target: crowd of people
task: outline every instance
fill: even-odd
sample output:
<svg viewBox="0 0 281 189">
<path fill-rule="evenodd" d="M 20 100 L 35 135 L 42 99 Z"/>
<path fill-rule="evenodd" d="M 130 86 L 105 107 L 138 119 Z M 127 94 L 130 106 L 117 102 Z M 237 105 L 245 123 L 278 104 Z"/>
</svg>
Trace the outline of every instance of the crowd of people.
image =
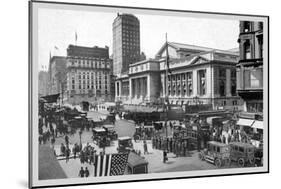
<svg viewBox="0 0 281 189">
<path fill-rule="evenodd" d="M 177 157 L 180 156 L 189 156 L 189 149 L 188 142 L 187 140 L 183 140 L 179 138 L 157 136 L 152 138 L 152 148 L 155 149 L 162 150 L 168 153 L 174 153 Z"/>
</svg>

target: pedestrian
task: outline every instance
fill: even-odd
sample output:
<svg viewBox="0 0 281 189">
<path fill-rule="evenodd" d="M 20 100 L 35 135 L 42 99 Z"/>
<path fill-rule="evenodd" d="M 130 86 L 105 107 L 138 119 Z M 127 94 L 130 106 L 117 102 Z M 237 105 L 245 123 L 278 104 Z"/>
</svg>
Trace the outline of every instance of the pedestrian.
<svg viewBox="0 0 281 189">
<path fill-rule="evenodd" d="M 55 137 L 53 136 L 51 140 L 51 143 L 53 149 L 54 147 L 55 141 Z"/>
<path fill-rule="evenodd" d="M 67 146 L 69 143 L 69 138 L 66 134 L 65 138 L 65 142 Z"/>
<path fill-rule="evenodd" d="M 66 152 L 66 164 L 69 160 L 70 154 L 70 149 L 67 145 Z"/>
<path fill-rule="evenodd" d="M 81 164 L 84 164 L 84 153 L 82 149 L 80 152 L 80 160 Z"/>
<path fill-rule="evenodd" d="M 39 135 L 39 145 L 43 144 L 42 143 L 42 135 Z"/>
<path fill-rule="evenodd" d="M 74 156 L 74 159 L 76 159 L 76 154 L 77 150 L 76 152 L 77 147 L 77 143 L 75 143 L 72 149 L 72 152 Z"/>
<path fill-rule="evenodd" d="M 163 163 L 166 163 L 167 159 L 168 161 L 167 153 L 164 149 L 163 154 Z"/>
<path fill-rule="evenodd" d="M 61 142 L 61 147 L 60 148 L 61 152 L 61 156 L 65 156 L 65 151 L 66 149 L 64 144 L 62 143 Z"/>
<path fill-rule="evenodd" d="M 143 143 L 144 150 L 144 154 L 148 154 L 148 152 L 146 140 L 144 140 Z"/>
<path fill-rule="evenodd" d="M 174 139 L 170 138 L 169 143 L 169 152 L 172 152 L 173 140 Z"/>
<path fill-rule="evenodd" d="M 86 166 L 84 173 L 85 177 L 88 177 L 89 175 L 89 171 L 87 167 Z"/>
<path fill-rule="evenodd" d="M 84 177 L 85 173 L 83 168 L 82 166 L 79 172 L 78 176 L 82 177 L 80 178 Z"/>
</svg>

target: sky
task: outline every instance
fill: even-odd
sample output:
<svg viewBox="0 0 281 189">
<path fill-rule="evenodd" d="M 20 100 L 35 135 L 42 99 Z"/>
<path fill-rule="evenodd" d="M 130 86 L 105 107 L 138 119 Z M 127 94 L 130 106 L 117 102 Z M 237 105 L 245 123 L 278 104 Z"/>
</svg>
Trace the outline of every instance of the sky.
<svg viewBox="0 0 281 189">
<path fill-rule="evenodd" d="M 49 55 L 56 56 L 66 56 L 66 50 L 69 44 L 75 44 L 75 33 L 77 33 L 77 45 L 90 47 L 97 46 L 102 47 L 109 46 L 110 56 L 112 53 L 112 24 L 117 15 L 117 12 L 109 12 L 85 11 L 58 9 L 52 9 L 40 8 L 38 12 L 38 48 L 39 58 L 38 62 L 40 70 L 47 70 L 49 62 Z M 165 35 L 167 32 L 168 41 L 213 48 L 224 50 L 230 49 L 238 47 L 237 41 L 239 33 L 239 20 L 228 20 L 174 16 L 139 14 L 134 14 L 140 20 L 140 36 L 141 50 L 145 53 L 147 58 L 153 58 L 165 42 Z"/>
</svg>

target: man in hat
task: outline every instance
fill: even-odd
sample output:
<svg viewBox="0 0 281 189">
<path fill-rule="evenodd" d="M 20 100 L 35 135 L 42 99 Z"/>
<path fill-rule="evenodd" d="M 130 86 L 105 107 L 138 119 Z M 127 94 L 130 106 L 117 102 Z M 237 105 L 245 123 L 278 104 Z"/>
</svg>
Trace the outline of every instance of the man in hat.
<svg viewBox="0 0 281 189">
<path fill-rule="evenodd" d="M 86 166 L 84 173 L 86 178 L 87 177 L 89 176 L 89 171 L 87 167 Z"/>
<path fill-rule="evenodd" d="M 84 169 L 83 168 L 82 166 L 79 172 L 78 176 L 82 177 L 80 178 L 84 177 L 85 173 Z"/>
</svg>

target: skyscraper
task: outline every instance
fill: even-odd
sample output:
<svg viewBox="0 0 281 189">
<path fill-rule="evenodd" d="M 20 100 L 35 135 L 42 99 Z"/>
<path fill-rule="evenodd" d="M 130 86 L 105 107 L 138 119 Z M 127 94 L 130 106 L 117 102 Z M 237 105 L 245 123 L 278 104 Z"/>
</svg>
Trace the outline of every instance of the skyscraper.
<svg viewBox="0 0 281 189">
<path fill-rule="evenodd" d="M 113 74 L 117 76 L 118 75 L 123 74 L 128 72 L 129 68 L 129 64 L 136 62 L 140 60 L 140 24 L 138 18 L 131 14 L 120 14 L 118 13 L 113 23 Z"/>
</svg>

